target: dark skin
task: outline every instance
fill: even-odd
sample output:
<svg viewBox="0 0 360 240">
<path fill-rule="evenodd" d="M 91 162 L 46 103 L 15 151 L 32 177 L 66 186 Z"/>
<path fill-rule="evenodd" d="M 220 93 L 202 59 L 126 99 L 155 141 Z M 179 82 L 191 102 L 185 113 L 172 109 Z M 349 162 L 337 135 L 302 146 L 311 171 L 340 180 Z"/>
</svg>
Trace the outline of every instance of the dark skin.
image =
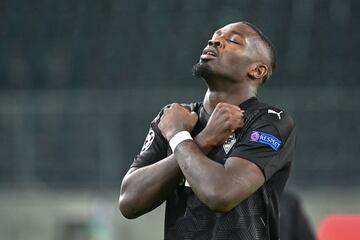
<svg viewBox="0 0 360 240">
<path fill-rule="evenodd" d="M 237 157 L 228 158 L 223 166 L 205 156 L 211 149 L 224 143 L 232 133 L 243 126 L 243 111 L 237 106 L 249 98 L 256 95 L 257 90 L 269 70 L 269 57 L 262 45 L 256 32 L 248 26 L 240 22 L 228 25 L 215 32 L 200 58 L 199 64 L 205 64 L 211 69 L 211 73 L 205 78 L 208 88 L 203 103 L 205 109 L 211 116 L 205 128 L 194 139 L 181 142 L 176 148 L 173 154 L 164 159 L 160 159 L 157 163 L 141 168 L 131 168 L 123 179 L 119 201 L 120 210 L 126 218 L 135 218 L 150 211 L 160 205 L 171 194 L 183 177 L 187 179 L 192 189 L 199 199 L 211 209 L 218 212 L 228 212 L 248 197 L 264 184 L 265 178 L 261 170 L 254 164 L 248 160 Z M 169 141 L 176 133 L 184 130 L 191 132 L 198 119 L 197 115 L 178 104 L 172 104 L 164 113 L 160 120 L 159 127 L 164 137 Z"/>
</svg>

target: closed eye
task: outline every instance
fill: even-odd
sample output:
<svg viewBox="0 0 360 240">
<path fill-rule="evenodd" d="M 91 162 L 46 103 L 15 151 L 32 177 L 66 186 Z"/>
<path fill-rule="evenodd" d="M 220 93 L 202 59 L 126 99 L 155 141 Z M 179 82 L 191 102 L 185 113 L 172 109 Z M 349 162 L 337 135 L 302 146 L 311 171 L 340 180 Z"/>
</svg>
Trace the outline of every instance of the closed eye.
<svg viewBox="0 0 360 240">
<path fill-rule="evenodd" d="M 241 44 L 237 41 L 232 39 L 228 39 L 229 42 L 240 45 Z"/>
</svg>

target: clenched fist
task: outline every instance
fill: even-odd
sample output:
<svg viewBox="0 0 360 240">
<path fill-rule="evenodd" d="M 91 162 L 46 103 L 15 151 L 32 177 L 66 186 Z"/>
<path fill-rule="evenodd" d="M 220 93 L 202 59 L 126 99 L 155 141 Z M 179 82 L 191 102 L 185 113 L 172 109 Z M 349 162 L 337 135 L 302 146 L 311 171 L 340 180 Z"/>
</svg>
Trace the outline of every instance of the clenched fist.
<svg viewBox="0 0 360 240">
<path fill-rule="evenodd" d="M 165 109 L 161 118 L 158 126 L 162 134 L 168 141 L 177 133 L 181 131 L 187 131 L 191 132 L 195 126 L 198 120 L 198 116 L 195 112 L 191 112 L 186 108 L 177 103 L 175 103 L 169 106 L 171 107 Z"/>
<path fill-rule="evenodd" d="M 206 138 L 209 143 L 213 146 L 217 146 L 223 144 L 229 137 L 233 132 L 240 128 L 244 127 L 244 111 L 238 106 L 227 103 L 218 103 L 215 108 L 210 117 L 204 130 L 200 133 L 202 138 Z"/>
</svg>

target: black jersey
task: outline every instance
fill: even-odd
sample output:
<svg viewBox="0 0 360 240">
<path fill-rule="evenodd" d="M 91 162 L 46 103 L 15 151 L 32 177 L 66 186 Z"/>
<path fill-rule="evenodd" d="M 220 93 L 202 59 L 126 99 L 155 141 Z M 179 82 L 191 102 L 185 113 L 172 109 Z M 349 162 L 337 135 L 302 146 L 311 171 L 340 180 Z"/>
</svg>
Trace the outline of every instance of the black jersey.
<svg viewBox="0 0 360 240">
<path fill-rule="evenodd" d="M 172 240 L 180 239 L 207 240 L 279 240 L 279 199 L 288 177 L 294 153 L 295 139 L 295 133 L 293 121 L 289 115 L 282 110 L 260 102 L 255 98 L 251 98 L 239 105 L 245 111 L 243 128 L 238 130 L 222 145 L 217 147 L 206 155 L 211 159 L 223 165 L 229 157 L 240 157 L 256 164 L 262 171 L 267 181 L 257 191 L 230 211 L 226 213 L 219 213 L 213 211 L 200 201 L 185 181 L 181 182 L 166 202 L 165 223 L 165 240 Z M 134 160 L 132 167 L 142 167 L 156 162 L 168 156 L 171 152 L 167 141 L 161 134 L 158 125 L 162 113 L 161 111 L 151 124 L 150 130 L 140 154 Z M 195 136 L 204 128 L 210 116 L 206 112 L 201 103 L 185 105 L 198 114 L 199 120 L 191 134 Z"/>
</svg>

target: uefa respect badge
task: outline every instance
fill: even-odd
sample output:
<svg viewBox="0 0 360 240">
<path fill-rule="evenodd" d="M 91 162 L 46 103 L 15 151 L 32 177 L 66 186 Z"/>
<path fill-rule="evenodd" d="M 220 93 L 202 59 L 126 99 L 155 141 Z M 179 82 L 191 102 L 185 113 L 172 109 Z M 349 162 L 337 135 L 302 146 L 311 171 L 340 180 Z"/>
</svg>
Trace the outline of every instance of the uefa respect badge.
<svg viewBox="0 0 360 240">
<path fill-rule="evenodd" d="M 282 141 L 270 134 L 259 131 L 253 131 L 250 136 L 250 141 L 256 142 L 268 145 L 269 146 L 274 150 L 277 151 L 279 150 L 282 144 Z"/>
</svg>

